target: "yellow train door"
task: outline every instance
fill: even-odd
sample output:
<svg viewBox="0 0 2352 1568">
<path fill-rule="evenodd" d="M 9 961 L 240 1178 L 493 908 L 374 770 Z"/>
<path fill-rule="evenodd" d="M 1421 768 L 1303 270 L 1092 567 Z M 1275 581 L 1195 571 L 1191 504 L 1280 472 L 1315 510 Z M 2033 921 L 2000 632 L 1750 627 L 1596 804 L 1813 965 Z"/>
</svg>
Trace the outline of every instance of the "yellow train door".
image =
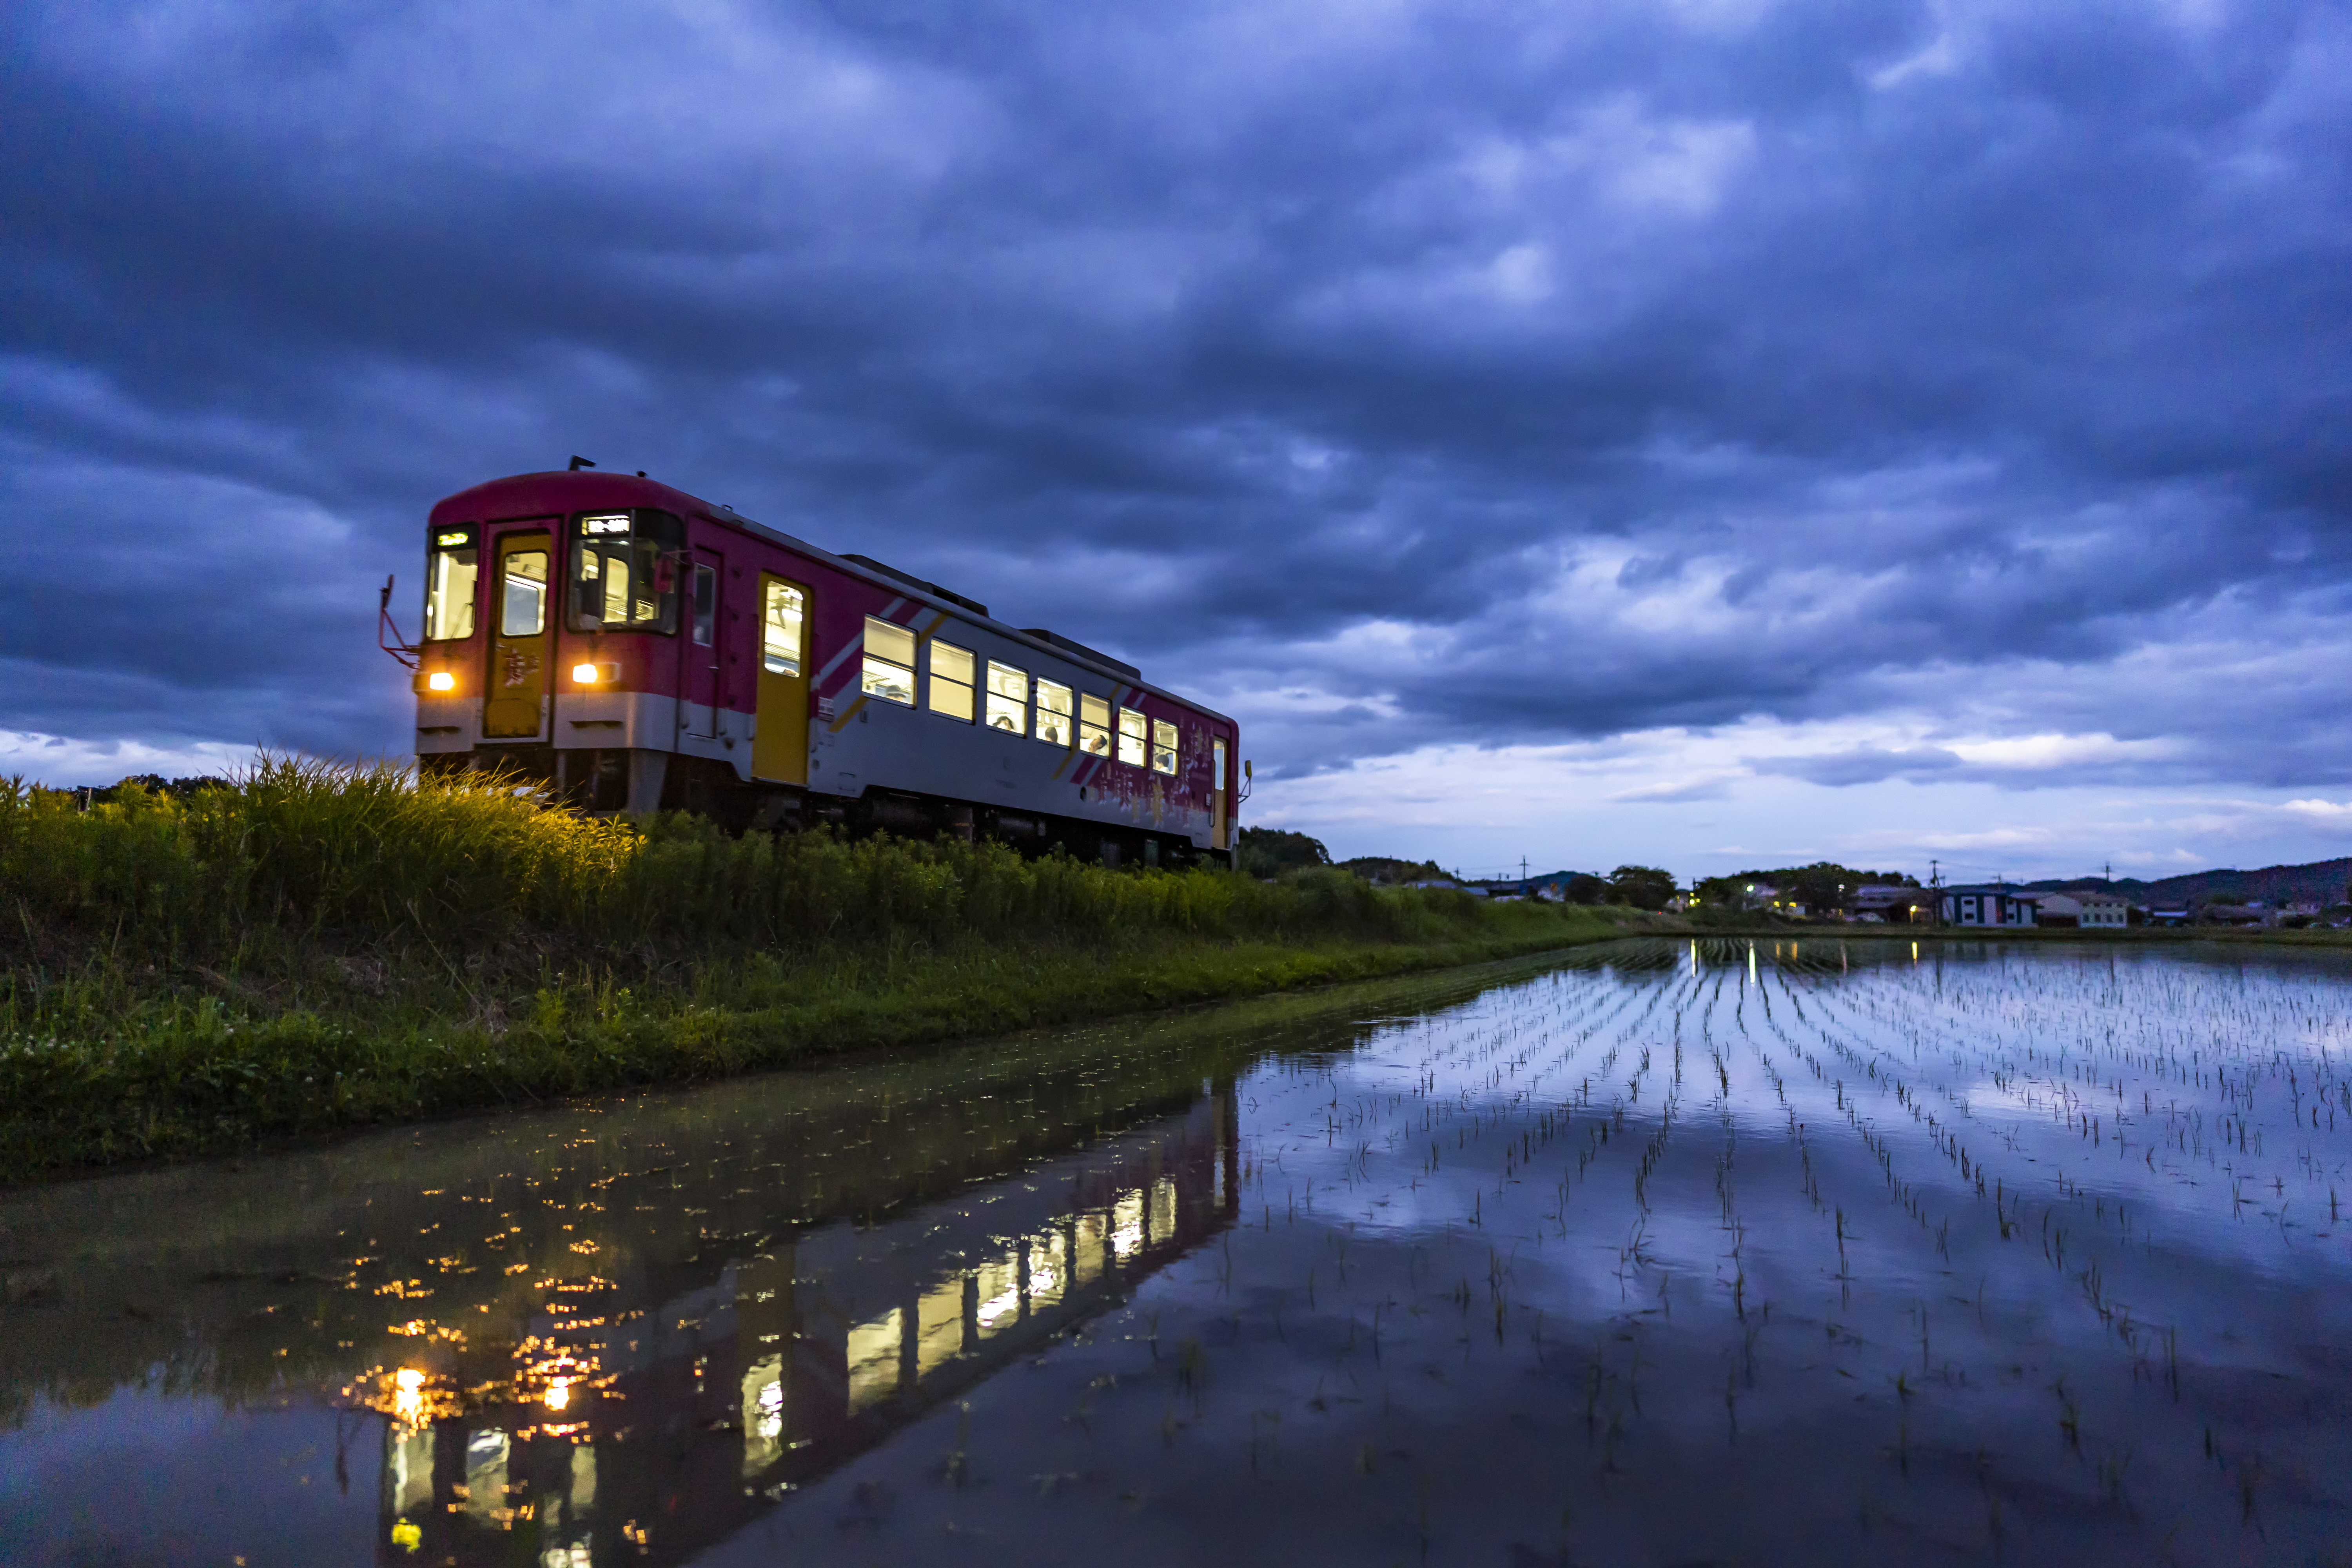
<svg viewBox="0 0 2352 1568">
<path fill-rule="evenodd" d="M 761 663 L 757 679 L 752 767 L 756 778 L 805 785 L 808 777 L 810 694 L 808 633 L 810 605 L 806 587 L 765 572 L 761 576 Z"/>
<path fill-rule="evenodd" d="M 1212 847 L 1219 849 L 1229 849 L 1228 794 L 1228 748 L 1225 739 L 1218 738 L 1213 741 L 1212 837 Z"/>
<path fill-rule="evenodd" d="M 483 729 L 485 737 L 537 739 L 541 733 L 551 675 L 552 605 L 551 533 L 534 531 L 506 534 L 498 541 Z"/>
</svg>

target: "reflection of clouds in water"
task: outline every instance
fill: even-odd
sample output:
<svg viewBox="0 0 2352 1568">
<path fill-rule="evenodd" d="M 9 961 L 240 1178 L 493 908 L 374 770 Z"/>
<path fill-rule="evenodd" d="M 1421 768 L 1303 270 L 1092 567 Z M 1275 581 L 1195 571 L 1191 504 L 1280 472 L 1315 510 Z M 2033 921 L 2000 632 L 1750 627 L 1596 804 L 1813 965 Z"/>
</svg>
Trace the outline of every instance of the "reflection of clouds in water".
<svg viewBox="0 0 2352 1568">
<path fill-rule="evenodd" d="M 361 1484 L 378 1549 L 467 1564 L 532 1545 L 541 1564 L 756 1558 L 773 1531 L 829 1542 L 845 1519 L 877 1556 L 940 1539 L 1024 1542 L 1030 1562 L 1097 1556 L 1134 1537 L 1197 1547 L 1191 1521 L 1248 1532 L 1258 1557 L 1383 1561 L 1419 1550 L 1475 1562 L 1538 1539 L 1592 1561 L 1728 1556 L 1761 1542 L 1822 1561 L 1867 1554 L 1858 1500 L 1938 1540 L 1985 1542 L 1987 1497 L 1999 1499 L 2012 1559 L 2046 1557 L 2071 1518 L 2096 1537 L 2075 1559 L 2152 1558 L 2168 1530 L 2180 1554 L 2225 1558 L 2240 1537 L 2242 1467 L 2264 1455 L 2259 1507 L 2274 1541 L 2335 1514 L 2352 1431 L 2328 1415 L 2352 1394 L 2327 1346 L 2351 1337 L 2352 1266 L 2329 1211 L 2326 1174 L 2352 1153 L 2352 1086 L 2340 1072 L 2352 988 L 2347 957 L 2130 947 L 2022 950 L 1807 937 L 1625 944 L 1433 1013 L 1353 1005 L 1265 1044 L 1234 1087 L 1073 1154 L 939 1183 L 878 1218 L 792 1227 L 723 1203 L 853 1159 L 840 1148 L 747 1158 L 677 1137 L 656 1154 L 574 1137 L 583 1184 L 555 1218 L 479 1187 L 397 1212 L 436 1260 L 429 1269 L 355 1230 L 349 1246 L 392 1256 L 318 1288 L 314 1322 L 348 1305 L 383 1323 L 392 1279 L 429 1332 L 362 1342 L 346 1359 L 399 1352 L 364 1388 L 386 1415 L 380 1489 Z M 502 1273 L 516 1255 L 561 1256 L 591 1234 L 605 1274 Z M 922 1169 L 928 1125 L 900 1103 L 876 1147 Z M 2059 1376 L 2077 1404 L 2082 1458 L 2047 1464 Z M 447 1243 L 453 1212 L 510 1241 L 475 1252 Z M 2101 1488 L 2130 1444 L 2126 1510 Z M 669 1515 L 663 1500 L 690 1483 L 703 1501 Z M 667 1172 L 635 1191 L 614 1170 Z M 1692 1473 L 1717 1500 L 1687 1508 Z"/>
</svg>

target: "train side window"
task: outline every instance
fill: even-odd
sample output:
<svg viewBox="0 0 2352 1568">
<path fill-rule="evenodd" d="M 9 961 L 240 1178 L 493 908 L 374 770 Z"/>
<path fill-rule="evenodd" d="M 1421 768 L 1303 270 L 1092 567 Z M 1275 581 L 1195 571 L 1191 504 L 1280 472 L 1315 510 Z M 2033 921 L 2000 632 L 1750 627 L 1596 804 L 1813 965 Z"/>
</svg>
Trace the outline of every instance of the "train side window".
<svg viewBox="0 0 2352 1568">
<path fill-rule="evenodd" d="M 975 714 L 974 657 L 971 651 L 936 640 L 930 643 L 929 706 L 932 711 L 970 723 Z"/>
<path fill-rule="evenodd" d="M 544 631 L 549 557 L 545 551 L 518 551 L 504 556 L 499 635 L 509 637 L 536 636 Z"/>
<path fill-rule="evenodd" d="M 1027 733 L 1028 676 L 1025 671 L 991 660 L 987 668 L 986 723 L 988 727 L 1018 735 Z"/>
<path fill-rule="evenodd" d="M 801 588 L 772 579 L 765 584 L 762 614 L 762 667 L 767 672 L 795 677 L 803 670 L 805 630 L 805 597 Z"/>
<path fill-rule="evenodd" d="M 425 635 L 425 641 L 469 638 L 474 633 L 479 552 L 470 542 L 459 547 L 443 547 L 433 552 L 428 575 Z"/>
<path fill-rule="evenodd" d="M 1090 694 L 1079 694 L 1078 748 L 1083 754 L 1108 757 L 1111 752 L 1110 729 L 1110 706 L 1107 699 Z"/>
<path fill-rule="evenodd" d="M 1067 747 L 1072 742 L 1072 690 L 1066 686 L 1041 679 L 1036 683 L 1035 739 L 1048 743 Z"/>
<path fill-rule="evenodd" d="M 1138 710 L 1122 707 L 1118 712 L 1118 761 L 1139 767 L 1147 765 L 1147 721 L 1144 714 Z"/>
<path fill-rule="evenodd" d="M 698 646 L 710 646 L 714 643 L 717 602 L 718 576 L 715 567 L 698 563 L 693 567 L 692 597 L 692 642 Z"/>
<path fill-rule="evenodd" d="M 869 615 L 865 620 L 863 667 L 861 689 L 866 695 L 912 707 L 915 700 L 914 682 L 915 638 L 909 628 Z"/>
<path fill-rule="evenodd" d="M 1151 726 L 1152 742 L 1150 766 L 1154 772 L 1173 775 L 1176 771 L 1178 742 L 1178 726 L 1171 721 L 1154 720 Z"/>
</svg>

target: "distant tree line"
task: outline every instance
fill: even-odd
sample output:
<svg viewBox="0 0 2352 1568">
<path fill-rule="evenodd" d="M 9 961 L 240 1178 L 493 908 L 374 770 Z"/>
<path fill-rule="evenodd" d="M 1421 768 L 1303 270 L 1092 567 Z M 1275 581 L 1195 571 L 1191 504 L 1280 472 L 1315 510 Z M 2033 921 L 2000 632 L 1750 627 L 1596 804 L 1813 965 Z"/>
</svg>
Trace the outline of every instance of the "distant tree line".
<svg viewBox="0 0 2352 1568">
<path fill-rule="evenodd" d="M 1813 908 L 1836 907 L 1863 885 L 1919 887 L 1916 879 L 1906 873 L 1860 869 L 1825 861 L 1798 867 L 1747 870 L 1729 876 L 1705 879 L 1694 889 L 1702 908 L 1739 908 L 1749 900 L 1749 888 L 1773 887 L 1779 899 Z"/>
</svg>

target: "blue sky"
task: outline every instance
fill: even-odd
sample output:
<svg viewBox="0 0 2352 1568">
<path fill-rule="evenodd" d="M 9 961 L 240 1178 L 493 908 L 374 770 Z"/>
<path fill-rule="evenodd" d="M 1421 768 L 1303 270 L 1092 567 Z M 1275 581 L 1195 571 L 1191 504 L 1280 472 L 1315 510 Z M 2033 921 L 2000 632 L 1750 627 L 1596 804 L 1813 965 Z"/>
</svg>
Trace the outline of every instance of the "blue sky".
<svg viewBox="0 0 2352 1568">
<path fill-rule="evenodd" d="M 2326 4 L 312 4 L 17 5 L 0 16 L 0 767 L 62 784 L 219 765 L 262 743 L 341 754 L 399 751 L 409 725 L 404 675 L 372 647 L 374 584 L 415 584 L 425 509 L 467 484 L 588 454 L 945 582 L 1012 615 L 1114 649 L 1241 718 L 1260 777 L 1250 815 L 1354 852 L 1428 855 L 1465 868 L 1653 861 L 1689 875 L 1812 858 L 1971 875 L 2167 870 L 2352 854 L 2352 10 Z"/>
</svg>

